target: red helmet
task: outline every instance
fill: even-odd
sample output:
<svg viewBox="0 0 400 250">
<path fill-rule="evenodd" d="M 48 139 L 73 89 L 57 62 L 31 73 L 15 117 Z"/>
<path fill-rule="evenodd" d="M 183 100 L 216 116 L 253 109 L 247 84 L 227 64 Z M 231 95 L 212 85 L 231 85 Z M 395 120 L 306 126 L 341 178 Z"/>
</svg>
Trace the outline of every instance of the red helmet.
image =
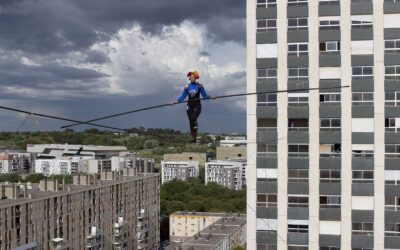
<svg viewBox="0 0 400 250">
<path fill-rule="evenodd" d="M 194 75 L 195 79 L 199 79 L 199 73 L 196 69 L 195 71 L 191 72 L 192 71 L 188 72 L 187 77 L 191 77 L 191 75 Z"/>
</svg>

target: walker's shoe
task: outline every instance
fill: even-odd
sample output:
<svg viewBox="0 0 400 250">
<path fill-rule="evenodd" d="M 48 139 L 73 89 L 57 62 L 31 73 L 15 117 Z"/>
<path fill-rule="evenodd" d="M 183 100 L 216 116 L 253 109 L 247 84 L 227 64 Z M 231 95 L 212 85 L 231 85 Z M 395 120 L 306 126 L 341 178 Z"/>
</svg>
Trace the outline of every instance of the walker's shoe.
<svg viewBox="0 0 400 250">
<path fill-rule="evenodd" d="M 191 142 L 194 143 L 196 143 L 196 138 L 192 138 Z"/>
</svg>

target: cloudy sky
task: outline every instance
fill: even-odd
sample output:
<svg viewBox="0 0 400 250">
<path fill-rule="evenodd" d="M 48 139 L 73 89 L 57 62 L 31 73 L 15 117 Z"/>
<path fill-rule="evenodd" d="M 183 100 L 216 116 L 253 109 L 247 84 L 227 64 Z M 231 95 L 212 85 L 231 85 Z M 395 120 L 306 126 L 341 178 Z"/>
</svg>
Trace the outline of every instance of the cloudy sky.
<svg viewBox="0 0 400 250">
<path fill-rule="evenodd" d="M 181 94 L 188 70 L 199 69 L 200 79 L 209 95 L 220 95 L 245 92 L 245 59 L 245 0 L 0 0 L 0 105 L 79 120 L 86 120 L 107 115 L 170 102 Z M 199 122 L 201 132 L 245 132 L 245 98 L 235 98 L 203 102 L 203 110 Z M 188 124 L 184 104 L 98 122 L 102 124 L 124 128 L 143 126 L 169 128 L 188 131 Z M 0 131 L 16 131 L 24 119 L 24 115 L 0 109 Z M 38 117 L 41 129 L 57 130 L 65 123 Z M 27 121 L 21 130 L 39 130 L 32 119 Z M 86 127 L 77 125 L 77 131 Z"/>
</svg>

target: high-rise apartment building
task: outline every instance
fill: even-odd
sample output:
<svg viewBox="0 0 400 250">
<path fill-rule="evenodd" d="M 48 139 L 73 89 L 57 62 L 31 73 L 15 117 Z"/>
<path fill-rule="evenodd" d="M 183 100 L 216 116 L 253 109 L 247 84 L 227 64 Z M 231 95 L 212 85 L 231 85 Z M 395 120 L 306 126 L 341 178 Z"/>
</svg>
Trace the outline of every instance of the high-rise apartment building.
<svg viewBox="0 0 400 250">
<path fill-rule="evenodd" d="M 400 1 L 391 0 L 247 0 L 247 92 L 268 92 L 288 90 L 292 92 L 268 93 L 249 96 L 247 104 L 248 167 L 247 172 L 248 206 L 247 245 L 249 249 L 400 249 L 400 145 L 400 103 L 397 99 L 400 95 Z M 309 88 L 321 88 L 317 90 L 305 90 Z"/>
<path fill-rule="evenodd" d="M 53 180 L 43 180 L 38 184 L 16 184 L 0 183 L 0 248 L 5 250 L 12 249 L 104 249 L 159 249 L 160 234 L 159 223 L 160 210 L 159 197 L 160 178 L 158 174 L 148 174 L 144 176 L 122 176 L 114 172 L 101 172 L 99 180 L 93 175 L 75 175 L 73 179 L 74 183 L 70 185 Z"/>
</svg>

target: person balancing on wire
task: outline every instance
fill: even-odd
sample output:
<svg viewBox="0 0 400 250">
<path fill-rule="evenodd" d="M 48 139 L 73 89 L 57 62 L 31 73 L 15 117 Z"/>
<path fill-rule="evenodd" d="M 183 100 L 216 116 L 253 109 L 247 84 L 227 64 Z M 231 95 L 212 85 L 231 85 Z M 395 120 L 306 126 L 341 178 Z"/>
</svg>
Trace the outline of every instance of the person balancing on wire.
<svg viewBox="0 0 400 250">
<path fill-rule="evenodd" d="M 205 99 L 216 99 L 216 97 L 212 97 L 207 94 L 203 85 L 196 80 L 199 79 L 199 72 L 196 70 L 192 72 L 188 72 L 187 76 L 191 82 L 185 85 L 182 93 L 180 97 L 169 105 L 174 105 L 183 102 L 188 96 L 187 107 L 187 114 L 189 121 L 190 125 L 190 129 L 193 143 L 196 143 L 197 134 L 198 128 L 198 124 L 197 120 L 201 112 L 201 104 L 200 95 Z"/>
</svg>

